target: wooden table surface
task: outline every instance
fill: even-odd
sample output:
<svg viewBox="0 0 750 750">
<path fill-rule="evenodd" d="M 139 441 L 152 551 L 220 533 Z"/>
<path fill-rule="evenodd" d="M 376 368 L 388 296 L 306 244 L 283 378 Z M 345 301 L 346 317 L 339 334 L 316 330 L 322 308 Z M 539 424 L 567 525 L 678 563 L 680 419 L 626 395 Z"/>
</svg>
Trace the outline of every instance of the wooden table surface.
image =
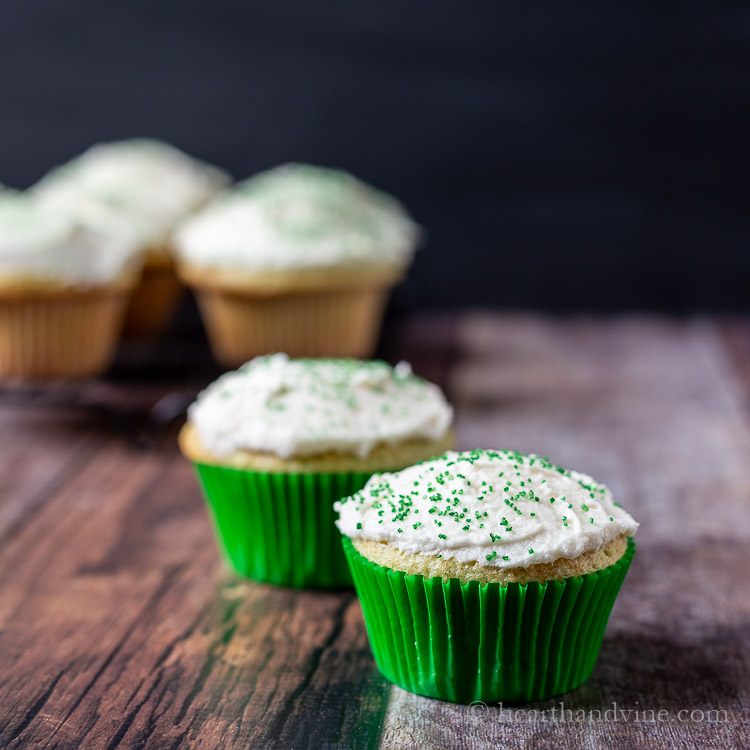
<svg viewBox="0 0 750 750">
<path fill-rule="evenodd" d="M 41 389 L 6 389 L 0 393 L 0 747 L 111 748 L 449 748 L 748 747 L 750 694 L 750 322 L 634 317 L 556 319 L 479 313 L 415 317 L 390 326 L 382 353 L 390 359 L 410 358 L 417 372 L 443 385 L 456 407 L 459 447 L 507 447 L 540 453 L 602 479 L 641 523 L 635 560 L 613 612 L 595 673 L 584 686 L 562 697 L 529 706 L 458 706 L 415 696 L 390 686 L 374 669 L 357 600 L 351 592 L 299 592 L 239 581 L 221 567 L 197 483 L 173 442 L 180 414 L 191 394 L 215 375 L 213 368 L 174 368 L 158 377 L 139 377 L 140 359 L 130 360 L 102 382 Z"/>
</svg>

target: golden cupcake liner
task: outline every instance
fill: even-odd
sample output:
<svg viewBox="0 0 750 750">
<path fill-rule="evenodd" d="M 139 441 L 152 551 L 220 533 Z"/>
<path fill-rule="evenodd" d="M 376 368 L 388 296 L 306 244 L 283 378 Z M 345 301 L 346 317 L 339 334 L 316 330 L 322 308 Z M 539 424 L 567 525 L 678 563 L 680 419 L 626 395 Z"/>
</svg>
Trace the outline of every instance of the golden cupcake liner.
<svg viewBox="0 0 750 750">
<path fill-rule="evenodd" d="M 293 357 L 318 356 L 369 358 L 374 352 L 390 288 L 377 286 L 304 290 L 265 295 L 232 291 L 204 286 L 195 290 L 197 299 L 214 355 L 224 365 L 234 367 L 258 355 L 274 352 L 284 352 Z"/>
<path fill-rule="evenodd" d="M 140 282 L 135 288 L 126 312 L 122 335 L 130 337 L 154 337 L 167 329 L 178 307 L 183 291 L 183 287 L 175 271 L 174 264 L 170 257 L 148 258 L 144 266 Z"/>
<path fill-rule="evenodd" d="M 128 298 L 128 291 L 116 288 L 100 288 L 91 290 L 65 289 L 24 293 L 0 294 L 0 379 L 75 378 L 99 374 L 109 366 L 114 355 Z"/>
</svg>

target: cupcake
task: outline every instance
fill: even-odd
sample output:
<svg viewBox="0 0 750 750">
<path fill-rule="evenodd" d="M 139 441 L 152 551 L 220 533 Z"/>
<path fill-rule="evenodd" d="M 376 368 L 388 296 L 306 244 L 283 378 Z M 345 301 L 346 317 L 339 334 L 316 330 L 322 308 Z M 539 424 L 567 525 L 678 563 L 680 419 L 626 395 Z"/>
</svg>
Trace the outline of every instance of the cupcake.
<svg viewBox="0 0 750 750">
<path fill-rule="evenodd" d="M 225 375 L 203 391 L 188 412 L 188 419 L 179 436 L 181 451 L 195 465 L 224 558 L 231 569 L 244 576 L 281 585 L 300 587 L 332 587 L 352 583 L 334 521 L 333 502 L 362 488 L 374 472 L 398 469 L 442 452 L 452 444 L 452 410 L 438 387 L 413 375 L 405 362 L 394 368 L 383 362 L 346 359 L 291 359 L 282 353 L 258 358 Z"/>
<path fill-rule="evenodd" d="M 509 451 L 473 451 L 448 453 L 400 471 L 372 477 L 361 491 L 334 504 L 377 666 L 388 679 L 411 692 L 455 702 L 536 701 L 569 691 L 584 682 L 593 670 L 609 615 L 635 550 L 631 537 L 639 526 L 612 498 L 610 491 L 587 475 L 561 468 L 542 458 Z"/>
<path fill-rule="evenodd" d="M 235 186 L 227 195 L 184 224 L 175 237 L 179 275 L 195 291 L 214 354 L 220 362 L 232 366 L 260 354 L 281 350 L 293 356 L 371 356 L 376 345 L 382 317 L 390 288 L 401 279 L 410 261 L 419 236 L 419 229 L 395 199 L 366 185 L 346 172 L 300 164 L 288 164 L 258 175 Z"/>
<path fill-rule="evenodd" d="M 75 221 L 69 214 L 55 210 L 26 193 L 4 191 L 0 196 L 0 378 L 82 377 L 99 373 L 107 367 L 113 356 L 128 299 L 138 279 L 143 259 L 136 246 L 126 239 Z"/>
<path fill-rule="evenodd" d="M 147 139 L 133 139 L 95 145 L 80 156 L 48 173 L 33 189 L 43 200 L 84 220 L 96 222 L 107 221 L 136 240 L 146 253 L 146 262 L 141 280 L 134 293 L 125 318 L 125 333 L 134 336 L 153 336 L 167 327 L 179 302 L 181 286 L 175 274 L 171 250 L 171 234 L 178 222 L 208 202 L 229 184 L 230 178 L 224 171 L 193 158 L 166 143 Z"/>
</svg>

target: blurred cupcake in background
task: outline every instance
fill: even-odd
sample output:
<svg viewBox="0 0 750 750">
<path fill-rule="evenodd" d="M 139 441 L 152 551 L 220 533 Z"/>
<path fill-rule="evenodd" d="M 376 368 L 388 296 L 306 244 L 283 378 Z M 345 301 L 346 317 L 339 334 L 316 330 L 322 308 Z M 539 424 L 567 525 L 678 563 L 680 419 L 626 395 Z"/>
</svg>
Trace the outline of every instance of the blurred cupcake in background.
<svg viewBox="0 0 750 750">
<path fill-rule="evenodd" d="M 453 411 L 438 387 L 412 374 L 409 366 L 403 363 L 394 368 L 383 362 L 346 359 L 294 359 L 280 354 L 260 357 L 216 380 L 191 406 L 179 439 L 182 452 L 196 467 L 220 545 L 229 566 L 243 576 L 287 586 L 322 587 L 349 585 L 351 580 L 334 520 L 333 502 L 360 489 L 375 472 L 398 469 L 442 452 L 454 442 L 451 427 Z"/>
<path fill-rule="evenodd" d="M 130 239 L 77 222 L 70 214 L 45 205 L 30 194 L 7 190 L 0 193 L 0 375 L 3 379 L 59 377 L 83 377 L 104 371 L 111 361 L 121 329 L 126 304 L 138 280 L 143 260 L 142 252 Z"/>
<path fill-rule="evenodd" d="M 404 276 L 421 233 L 399 202 L 345 172 L 302 164 L 288 164 L 260 174 L 238 184 L 219 200 L 189 220 L 176 232 L 175 243 L 179 275 L 195 291 L 215 357 L 231 367 L 257 355 L 280 350 L 294 356 L 372 356 L 390 289 Z"/>
<path fill-rule="evenodd" d="M 146 253 L 146 261 L 140 283 L 135 290 L 127 311 L 124 329 L 128 336 L 151 336 L 163 331 L 169 324 L 180 298 L 181 286 L 175 274 L 171 246 L 171 235 L 178 222 L 211 200 L 231 182 L 229 175 L 220 169 L 198 160 L 163 142 L 147 139 L 132 139 L 94 145 L 81 155 L 49 172 L 32 190 L 46 203 L 96 227 L 104 226 L 124 233 L 128 240 L 136 241 Z"/>
</svg>

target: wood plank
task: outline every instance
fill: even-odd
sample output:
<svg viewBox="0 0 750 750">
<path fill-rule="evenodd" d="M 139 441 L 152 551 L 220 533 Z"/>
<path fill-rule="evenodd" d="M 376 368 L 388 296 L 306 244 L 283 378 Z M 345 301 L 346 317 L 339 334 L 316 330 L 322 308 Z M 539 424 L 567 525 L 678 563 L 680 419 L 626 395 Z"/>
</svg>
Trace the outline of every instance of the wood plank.
<svg viewBox="0 0 750 750">
<path fill-rule="evenodd" d="M 6 406 L 0 409 L 0 524 L 0 542 L 17 531 L 52 494 L 83 465 L 96 446 L 96 437 L 89 424 L 84 424 L 77 414 L 69 412 L 56 423 L 43 414 L 29 414 L 26 408 Z"/>
<path fill-rule="evenodd" d="M 422 698 L 394 688 L 382 739 L 382 748 L 403 748 L 642 747 L 743 747 L 750 729 L 747 643 L 750 632 L 750 598 L 745 587 L 750 571 L 747 457 L 750 449 L 750 431 L 729 360 L 716 327 L 701 320 L 669 322 L 651 318 L 615 318 L 604 323 L 582 318 L 552 321 L 530 316 L 478 315 L 464 316 L 459 332 L 459 361 L 453 371 L 452 391 L 458 414 L 458 437 L 462 447 L 497 446 L 538 452 L 602 479 L 642 524 L 637 536 L 638 553 L 612 616 L 598 665 L 590 682 L 563 697 L 521 708 L 520 714 L 508 714 L 508 707 L 462 707 Z M 629 720 L 618 714 L 619 721 L 553 721 L 551 711 L 562 701 L 570 711 L 616 708 L 631 712 Z M 667 721 L 653 723 L 633 719 L 635 709 L 666 710 Z M 680 720 L 692 712 L 725 711 L 720 722 Z M 547 710 L 546 721 L 532 711 Z"/>
<path fill-rule="evenodd" d="M 222 571 L 195 479 L 173 445 L 154 455 L 126 449 L 118 439 L 109 439 L 62 489 L 49 498 L 35 518 L 0 550 L 0 617 L 3 645 L 0 655 L 0 744 L 4 747 L 246 747 L 278 742 L 278 747 L 313 746 L 374 747 L 389 688 L 374 670 L 358 606 L 351 592 L 324 594 L 290 591 L 238 581 Z"/>
</svg>

